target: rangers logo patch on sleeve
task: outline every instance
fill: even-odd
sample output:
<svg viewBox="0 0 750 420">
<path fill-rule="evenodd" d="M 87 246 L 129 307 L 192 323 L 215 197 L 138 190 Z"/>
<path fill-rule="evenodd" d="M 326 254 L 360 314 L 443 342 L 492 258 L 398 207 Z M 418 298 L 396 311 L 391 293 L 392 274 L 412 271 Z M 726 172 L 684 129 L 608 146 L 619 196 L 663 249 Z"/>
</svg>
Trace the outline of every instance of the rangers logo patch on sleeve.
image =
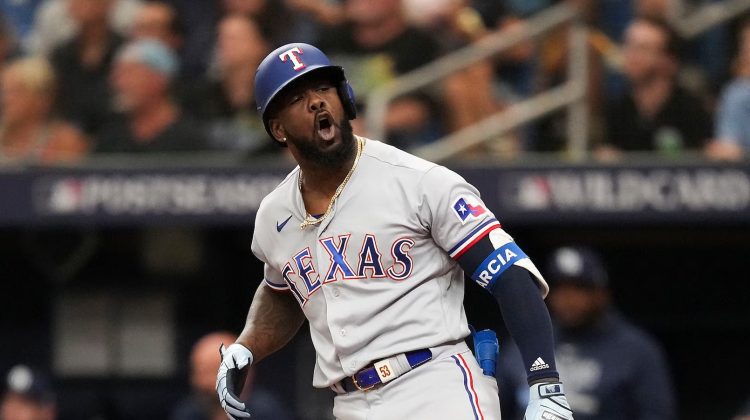
<svg viewBox="0 0 750 420">
<path fill-rule="evenodd" d="M 486 210 L 478 199 L 479 198 L 463 195 L 457 199 L 453 205 L 453 212 L 464 225 L 468 219 L 476 219 L 486 213 Z"/>
</svg>

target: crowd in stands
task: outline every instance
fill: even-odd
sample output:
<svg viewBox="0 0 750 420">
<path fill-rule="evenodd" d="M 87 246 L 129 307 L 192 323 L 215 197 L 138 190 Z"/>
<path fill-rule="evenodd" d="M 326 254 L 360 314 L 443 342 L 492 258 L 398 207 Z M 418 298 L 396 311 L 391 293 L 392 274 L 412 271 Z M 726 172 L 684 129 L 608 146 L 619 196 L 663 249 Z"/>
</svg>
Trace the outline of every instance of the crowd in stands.
<svg viewBox="0 0 750 420">
<path fill-rule="evenodd" d="M 702 4 L 720 0 L 93 0 L 17 0 L 0 2 L 0 166 L 67 165 L 110 154 L 223 153 L 237 159 L 284 158 L 286 151 L 270 139 L 255 109 L 254 71 L 268 52 L 287 42 L 304 41 L 318 46 L 345 69 L 357 99 L 359 117 L 353 122 L 355 132 L 366 136 L 367 97 L 375 88 L 461 48 L 500 33 L 509 34 L 527 27 L 535 15 L 563 1 L 579 9 L 588 30 L 588 110 L 591 117 L 589 148 L 591 158 L 601 163 L 626 160 L 633 151 L 671 158 L 687 153 L 718 161 L 740 161 L 750 154 L 750 16 L 741 16 L 688 40 L 675 27 L 675 3 Z M 563 25 L 537 40 L 525 42 L 455 73 L 430 87 L 393 99 L 385 116 L 386 141 L 404 149 L 428 144 L 445 135 L 467 127 L 567 79 L 568 26 Z M 561 277 L 550 303 L 558 329 L 560 364 L 579 373 L 570 375 L 571 403 L 591 406 L 591 414 L 575 405 L 577 418 L 617 418 L 598 406 L 607 392 L 627 386 L 652 398 L 660 413 L 649 418 L 671 419 L 675 416 L 671 379 L 658 369 L 662 355 L 648 338 L 633 330 L 610 306 L 606 284 L 580 284 Z M 225 417 L 214 396 L 219 344 L 235 340 L 229 333 L 213 333 L 196 342 L 190 357 L 190 394 L 171 410 L 174 419 L 216 419 Z M 50 381 L 43 373 L 21 365 L 0 379 L 0 419 L 19 419 L 31 411 L 37 419 L 54 420 L 58 408 Z M 561 111 L 469 151 L 465 157 L 523 158 L 523 152 L 556 152 L 566 149 L 565 115 Z M 252 372 L 244 398 L 254 408 L 253 418 L 295 418 L 259 385 L 252 391 Z M 585 315 L 593 314 L 584 335 L 560 315 L 574 313 L 567 305 L 586 299 Z M 645 342 L 643 353 L 609 351 L 619 334 L 628 333 L 627 339 Z M 608 375 L 583 377 L 582 360 L 599 369 L 599 361 Z M 629 366 L 637 374 L 638 384 L 618 382 Z M 750 400 L 735 419 L 750 420 Z M 591 342 L 601 345 L 588 355 L 580 350 Z M 617 364 L 601 357 L 614 353 Z"/>
<path fill-rule="evenodd" d="M 741 160 L 750 146 L 750 104 L 750 27 L 738 18 L 687 41 L 668 23 L 674 21 L 674 0 L 633 0 L 629 2 L 574 0 L 499 1 L 495 0 L 219 0 L 198 2 L 185 0 L 29 0 L 3 3 L 0 12 L 0 60 L 2 108 L 0 112 L 0 162 L 31 163 L 66 163 L 105 153 L 220 151 L 244 158 L 284 153 L 270 142 L 254 109 L 254 68 L 270 50 L 289 41 L 315 43 L 345 68 L 364 116 L 367 95 L 381 85 L 449 53 L 498 32 L 510 33 L 524 27 L 535 14 L 561 1 L 577 6 L 589 29 L 588 106 L 593 127 L 589 141 L 591 156 L 602 161 L 619 160 L 625 152 L 642 151 L 673 155 L 687 149 L 719 160 Z M 385 117 L 386 141 L 406 149 L 428 143 L 479 121 L 566 78 L 567 27 L 563 26 L 537 41 L 524 42 L 488 60 L 475 63 L 428 88 L 392 100 Z M 563 116 L 552 115 L 473 152 L 517 156 L 524 151 L 561 151 L 566 145 Z M 362 117 L 355 122 L 355 132 L 368 135 Z"/>
</svg>

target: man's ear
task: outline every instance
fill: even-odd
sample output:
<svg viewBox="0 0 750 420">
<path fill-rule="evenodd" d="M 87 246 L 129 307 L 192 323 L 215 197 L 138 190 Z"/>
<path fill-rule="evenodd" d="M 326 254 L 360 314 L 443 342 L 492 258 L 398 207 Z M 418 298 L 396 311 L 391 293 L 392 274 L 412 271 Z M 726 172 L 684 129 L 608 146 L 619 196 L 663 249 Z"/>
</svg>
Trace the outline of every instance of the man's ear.
<svg viewBox="0 0 750 420">
<path fill-rule="evenodd" d="M 279 119 L 277 118 L 271 118 L 268 122 L 270 131 L 275 140 L 280 143 L 285 144 L 286 142 L 286 134 L 284 129 Z"/>
</svg>

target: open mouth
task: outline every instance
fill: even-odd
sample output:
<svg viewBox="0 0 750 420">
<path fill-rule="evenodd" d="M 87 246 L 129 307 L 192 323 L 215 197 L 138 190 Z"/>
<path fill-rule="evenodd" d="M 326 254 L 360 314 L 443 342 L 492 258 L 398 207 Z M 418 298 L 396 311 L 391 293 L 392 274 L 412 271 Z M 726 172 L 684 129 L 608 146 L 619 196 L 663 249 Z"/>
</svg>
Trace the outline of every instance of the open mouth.
<svg viewBox="0 0 750 420">
<path fill-rule="evenodd" d="M 332 118 L 330 114 L 326 113 L 320 113 L 316 118 L 316 131 L 320 137 L 324 140 L 329 141 L 333 139 L 334 135 L 334 128 Z"/>
</svg>

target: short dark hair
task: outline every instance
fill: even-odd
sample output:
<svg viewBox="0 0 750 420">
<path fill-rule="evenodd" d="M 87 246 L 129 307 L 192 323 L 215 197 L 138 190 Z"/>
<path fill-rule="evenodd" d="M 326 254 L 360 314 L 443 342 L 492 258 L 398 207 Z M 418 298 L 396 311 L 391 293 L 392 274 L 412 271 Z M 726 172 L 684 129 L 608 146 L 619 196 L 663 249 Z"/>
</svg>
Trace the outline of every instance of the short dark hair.
<svg viewBox="0 0 750 420">
<path fill-rule="evenodd" d="M 663 18 L 641 15 L 636 18 L 636 21 L 640 21 L 656 28 L 662 32 L 666 39 L 664 47 L 664 52 L 675 60 L 679 61 L 682 56 L 684 40 L 669 22 Z"/>
</svg>

